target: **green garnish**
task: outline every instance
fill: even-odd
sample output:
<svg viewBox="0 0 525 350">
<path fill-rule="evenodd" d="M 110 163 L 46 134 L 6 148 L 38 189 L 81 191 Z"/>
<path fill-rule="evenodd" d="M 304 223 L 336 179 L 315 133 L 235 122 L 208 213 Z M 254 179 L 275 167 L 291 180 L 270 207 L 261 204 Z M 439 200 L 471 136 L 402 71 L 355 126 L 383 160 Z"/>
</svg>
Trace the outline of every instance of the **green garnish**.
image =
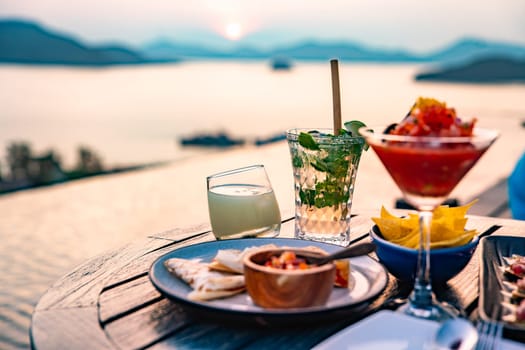
<svg viewBox="0 0 525 350">
<path fill-rule="evenodd" d="M 316 183 L 315 188 L 301 188 L 299 192 L 302 204 L 319 208 L 334 206 L 348 201 L 349 197 L 348 178 L 349 167 L 351 166 L 356 168 L 361 155 L 362 150 L 368 148 L 368 146 L 357 130 L 366 125 L 359 121 L 351 121 L 344 124 L 346 129 L 342 129 L 339 136 L 328 135 L 334 138 L 361 137 L 362 143 L 356 143 L 348 147 L 335 147 L 329 144 L 318 144 L 310 133 L 306 133 L 302 132 L 298 137 L 298 143 L 305 149 L 319 152 L 311 153 L 306 153 L 303 158 L 296 152 L 292 159 L 292 163 L 295 168 L 300 168 L 306 165 L 312 166 L 315 170 L 326 174 L 323 180 Z M 352 172 L 357 171 L 354 168 Z M 355 175 L 350 174 L 351 177 Z"/>
<path fill-rule="evenodd" d="M 299 144 L 305 148 L 311 150 L 320 150 L 319 146 L 310 134 L 302 132 L 301 132 L 298 138 Z"/>
<path fill-rule="evenodd" d="M 353 137 L 360 137 L 358 130 L 363 127 L 367 127 L 366 126 L 363 122 L 356 120 L 352 120 L 354 121 L 346 122 L 344 124 L 345 128 L 350 132 Z M 365 142 L 364 149 L 365 151 L 368 150 L 369 145 Z"/>
</svg>

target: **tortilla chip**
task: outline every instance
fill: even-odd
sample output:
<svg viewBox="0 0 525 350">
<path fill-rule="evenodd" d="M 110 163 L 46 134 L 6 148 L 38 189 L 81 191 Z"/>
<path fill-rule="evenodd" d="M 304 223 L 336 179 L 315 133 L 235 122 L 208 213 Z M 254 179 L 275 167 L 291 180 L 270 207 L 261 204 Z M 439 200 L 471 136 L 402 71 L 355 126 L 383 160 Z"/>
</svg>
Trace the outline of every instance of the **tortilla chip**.
<svg viewBox="0 0 525 350">
<path fill-rule="evenodd" d="M 457 207 L 439 206 L 434 212 L 431 227 L 431 248 L 439 248 L 457 246 L 463 245 L 469 242 L 476 234 L 477 230 L 465 230 L 467 219 L 465 216 L 468 210 L 477 200 L 475 200 L 465 205 Z M 381 210 L 380 218 L 371 218 L 378 227 L 384 238 L 393 243 L 401 245 L 410 248 L 418 248 L 419 244 L 419 219 L 417 214 L 411 213 L 406 217 L 397 217 L 388 212 L 383 206 Z"/>
</svg>

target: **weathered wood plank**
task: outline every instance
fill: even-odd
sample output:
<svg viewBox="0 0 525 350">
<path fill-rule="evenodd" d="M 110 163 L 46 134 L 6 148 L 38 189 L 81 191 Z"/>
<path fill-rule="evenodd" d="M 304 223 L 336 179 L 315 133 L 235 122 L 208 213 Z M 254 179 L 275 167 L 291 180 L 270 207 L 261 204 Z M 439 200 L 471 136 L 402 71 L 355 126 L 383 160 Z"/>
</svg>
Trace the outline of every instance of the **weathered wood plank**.
<svg viewBox="0 0 525 350">
<path fill-rule="evenodd" d="M 124 247 L 110 252 L 90 260 L 56 282 L 40 300 L 36 308 L 37 310 L 41 310 L 55 308 L 64 308 L 94 306 L 102 289 L 118 270 L 143 256 L 149 252 L 157 250 L 165 246 L 169 246 L 172 242 L 161 239 L 153 238 L 146 238 L 134 242 Z M 190 231 L 183 229 L 173 230 L 180 241 L 200 234 Z"/>
<path fill-rule="evenodd" d="M 121 348 L 140 348 L 153 345 L 152 349 L 173 348 L 196 348 L 203 349 L 252 347 L 259 348 L 265 348 L 270 345 L 284 345 L 294 348 L 294 344 L 306 349 L 341 328 L 361 318 L 380 307 L 391 291 L 395 289 L 395 281 L 391 287 L 387 288 L 387 294 L 370 305 L 350 310 L 339 311 L 337 316 L 332 314 L 321 321 L 308 324 L 302 322 L 299 331 L 294 331 L 293 327 L 298 325 L 293 321 L 280 320 L 277 327 L 269 327 L 249 321 L 235 320 L 234 316 L 217 314 L 211 320 L 209 314 L 193 313 L 187 309 L 180 309 L 177 303 L 163 300 L 143 308 L 138 311 L 106 324 L 105 328 L 109 337 Z"/>
<path fill-rule="evenodd" d="M 514 220 L 506 218 L 497 218 L 497 219 L 489 217 L 474 215 L 467 215 L 469 219 L 467 223 L 467 228 L 476 228 L 478 232 L 482 232 L 486 229 L 495 224 L 502 226 L 503 227 L 492 235 L 506 235 L 522 237 L 524 236 L 524 229 L 523 225 L 524 221 Z"/>
<path fill-rule="evenodd" d="M 138 309 L 143 305 L 147 305 L 153 301 L 159 300 L 162 296 L 154 287 L 149 280 L 148 276 L 146 275 L 129 282 L 107 290 L 105 290 L 100 294 L 99 301 L 99 316 L 100 322 L 104 324 L 114 318 Z"/>
<path fill-rule="evenodd" d="M 147 251 L 124 264 L 114 268 L 112 275 L 105 280 L 105 287 L 110 289 L 112 285 L 121 283 L 127 279 L 134 278 L 139 275 L 147 273 L 152 263 L 159 257 L 173 250 L 183 246 L 214 240 L 213 234 L 209 233 L 199 234 L 188 239 L 176 241 L 163 240 L 164 245 L 156 249 Z"/>
<path fill-rule="evenodd" d="M 253 327 L 243 327 L 241 333 L 238 326 L 231 326 L 227 324 L 202 324 L 197 327 L 188 327 L 183 329 L 179 332 L 153 345 L 150 349 L 154 350 L 173 349 L 265 349 L 307 349 L 318 343 L 318 339 L 323 339 L 343 328 L 347 325 L 349 321 L 340 321 L 336 322 L 326 322 L 323 324 L 316 323 L 308 325 L 302 325 L 298 327 L 292 323 L 285 326 L 269 328 Z"/>
<path fill-rule="evenodd" d="M 185 232 L 193 232 L 198 233 L 211 232 L 211 227 L 209 223 L 199 223 L 199 224 L 188 226 L 183 229 L 185 230 L 172 229 L 157 233 L 152 234 L 147 237 L 155 238 L 164 239 L 172 241 L 179 241 L 185 238 Z"/>
<path fill-rule="evenodd" d="M 285 219 L 283 219 L 280 230 L 279 237 L 293 238 L 294 236 L 294 221 L 292 217 L 288 217 Z"/>
<path fill-rule="evenodd" d="M 98 323 L 98 313 L 96 307 L 87 307 L 85 308 L 75 308 L 59 310 L 41 310 L 34 312 L 30 334 L 32 344 L 39 349 L 43 350 L 68 349 L 115 349 L 114 344 L 110 342 L 105 333 Z"/>
<path fill-rule="evenodd" d="M 185 310 L 177 304 L 163 298 L 162 300 L 152 305 L 147 306 L 122 318 L 109 323 L 104 326 L 109 338 L 117 344 L 121 349 L 129 349 L 144 348 L 152 344 L 182 328 L 187 326 L 188 322 L 188 317 Z"/>
<path fill-rule="evenodd" d="M 39 301 L 35 310 L 40 310 L 81 307 L 96 306 L 96 302 L 98 295 L 104 284 L 104 279 L 111 275 L 111 269 L 106 269 L 106 266 L 114 264 L 118 257 L 124 257 L 131 247 L 127 246 L 117 251 L 113 251 L 89 261 L 57 281 L 51 287 Z M 147 247 L 151 245 L 155 246 L 158 240 L 154 239 L 149 239 L 143 245 Z M 157 244 L 165 244 L 165 242 L 161 242 Z"/>
</svg>

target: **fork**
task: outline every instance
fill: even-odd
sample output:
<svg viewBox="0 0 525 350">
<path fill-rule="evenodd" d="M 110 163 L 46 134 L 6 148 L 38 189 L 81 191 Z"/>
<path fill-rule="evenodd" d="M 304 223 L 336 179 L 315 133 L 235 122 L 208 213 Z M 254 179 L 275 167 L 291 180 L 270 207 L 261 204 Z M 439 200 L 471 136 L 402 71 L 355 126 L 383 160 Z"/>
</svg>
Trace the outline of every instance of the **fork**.
<svg viewBox="0 0 525 350">
<path fill-rule="evenodd" d="M 500 348 L 500 341 L 502 337 L 502 323 L 494 321 L 487 321 L 480 319 L 477 325 L 477 329 L 479 334 L 479 338 L 475 350 L 496 350 Z"/>
</svg>

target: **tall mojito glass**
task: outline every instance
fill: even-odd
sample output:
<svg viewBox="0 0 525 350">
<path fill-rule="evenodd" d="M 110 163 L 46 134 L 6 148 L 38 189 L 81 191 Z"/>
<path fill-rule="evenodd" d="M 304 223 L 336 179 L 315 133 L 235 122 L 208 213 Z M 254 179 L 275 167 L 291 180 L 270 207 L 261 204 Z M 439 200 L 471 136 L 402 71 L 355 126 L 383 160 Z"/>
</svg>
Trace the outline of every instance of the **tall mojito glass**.
<svg viewBox="0 0 525 350">
<path fill-rule="evenodd" d="M 346 246 L 350 243 L 350 227 L 351 209 L 354 187 L 358 166 L 365 143 L 363 137 L 353 137 L 349 134 L 333 136 L 331 129 L 289 129 L 286 134 L 292 160 L 295 194 L 295 238 L 320 241 Z"/>
</svg>

